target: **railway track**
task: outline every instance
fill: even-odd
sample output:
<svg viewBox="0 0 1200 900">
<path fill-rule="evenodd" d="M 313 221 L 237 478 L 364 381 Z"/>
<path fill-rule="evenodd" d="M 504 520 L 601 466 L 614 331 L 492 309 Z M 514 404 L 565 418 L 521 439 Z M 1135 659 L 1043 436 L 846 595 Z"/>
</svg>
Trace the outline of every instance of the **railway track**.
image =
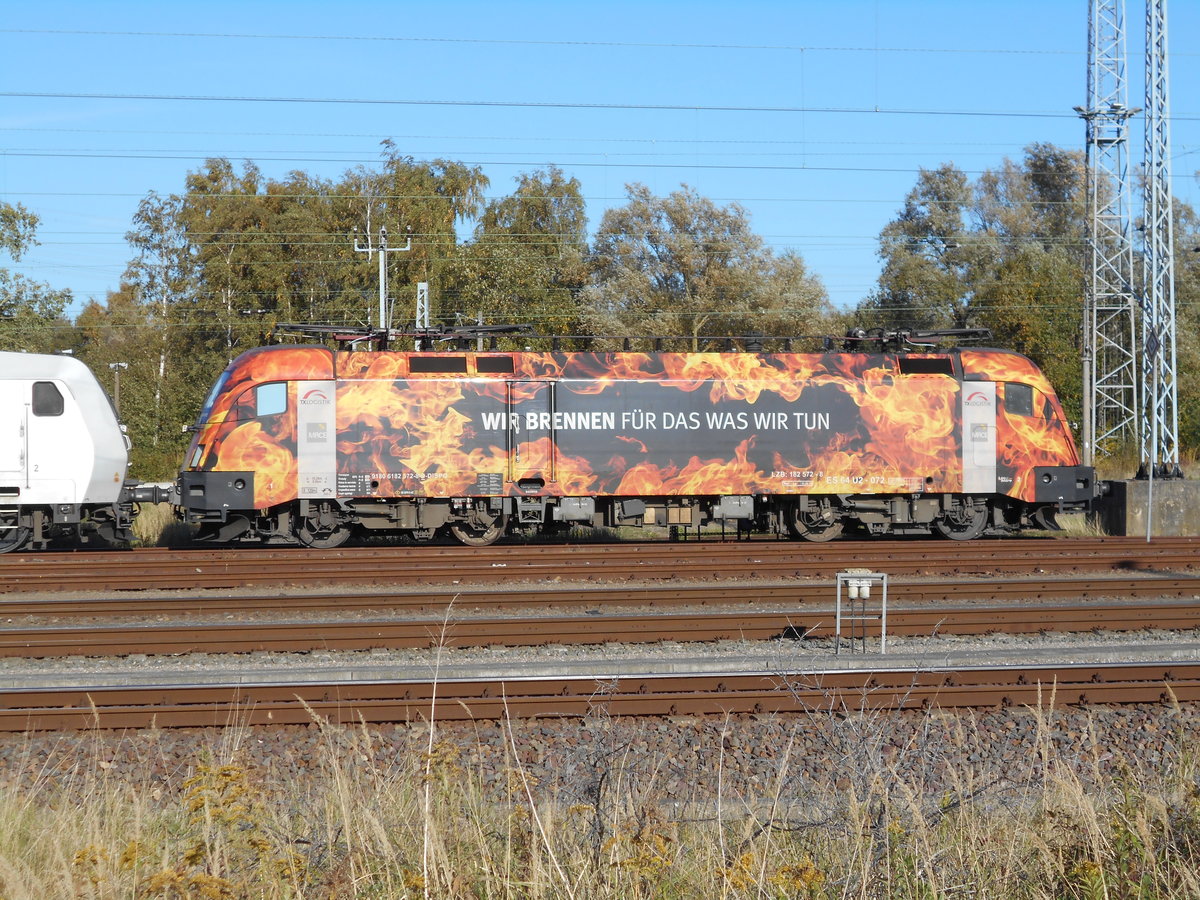
<svg viewBox="0 0 1200 900">
<path fill-rule="evenodd" d="M 769 581 L 760 579 L 741 582 L 715 581 L 685 584 L 656 581 L 603 585 L 567 583 L 434 587 L 422 586 L 380 591 L 305 591 L 244 594 L 130 594 L 118 592 L 100 597 L 7 595 L 0 598 L 0 624 L 31 616 L 59 619 L 128 616 L 242 615 L 248 612 L 310 612 L 324 614 L 362 610 L 414 613 L 428 611 L 440 614 L 451 608 L 510 610 L 533 608 L 562 608 L 595 612 L 614 607 L 733 607 L 742 606 L 829 607 L 837 590 L 830 580 Z M 890 580 L 889 596 L 892 603 L 940 604 L 977 600 L 1017 603 L 1069 599 L 1081 602 L 1116 597 L 1148 598 L 1167 597 L 1187 598 L 1200 596 L 1200 574 L 1148 574 L 1132 577 L 1122 574 L 1105 573 L 1086 576 Z"/>
<path fill-rule="evenodd" d="M 1200 700 L 1200 663 L 1086 664 L 1008 668 L 912 668 L 817 672 L 736 672 L 689 675 L 599 674 L 581 677 L 383 681 L 330 681 L 295 684 L 251 683 L 218 685 L 164 684 L 130 687 L 0 690 L 0 731 L 307 724 L 316 718 L 344 724 L 586 716 L 591 714 L 660 716 L 738 713 L 806 713 L 869 709 L 967 708 L 1021 706 L 1044 707 L 1095 704 L 1185 702 Z"/>
<path fill-rule="evenodd" d="M 0 657 L 37 658 L 80 656 L 173 655 L 195 653 L 295 652 L 450 647 L 518 646 L 742 640 L 760 641 L 778 638 L 831 637 L 835 632 L 832 609 L 669 613 L 621 613 L 487 617 L 480 616 L 298 621 L 152 622 L 74 626 L 26 624 L 0 628 Z M 893 636 L 963 635 L 997 633 L 1079 632 L 1092 630 L 1189 629 L 1200 623 L 1200 600 L 1108 604 L 1024 605 L 1019 607 L 959 608 L 890 608 L 886 631 Z"/>
<path fill-rule="evenodd" d="M 1196 539 L 987 541 L 963 545 L 932 541 L 848 542 L 825 546 L 771 542 L 657 544 L 362 548 L 323 551 L 273 550 L 45 554 L 0 560 L 5 586 L 0 601 L 0 657 L 103 656 L 478 646 L 743 639 L 832 634 L 833 573 L 861 564 L 890 574 L 888 635 L 1194 628 L 1200 608 Z M 0 730 L 307 723 L 315 715 L 335 721 L 400 722 L 427 719 L 586 715 L 600 707 L 614 715 L 813 711 L 865 705 L 882 708 L 1145 702 L 1200 700 L 1200 664 L 1165 662 L 1132 666 L 1027 666 L 1011 669 L 880 669 L 788 675 L 757 672 L 680 676 L 646 675 L 442 680 L 366 681 L 356 672 L 258 684 L 253 674 L 222 684 L 12 688 L 0 692 Z"/>
<path fill-rule="evenodd" d="M 347 548 L 325 551 L 290 548 L 262 548 L 172 551 L 164 550 L 15 554 L 0 560 L 5 593 L 217 588 L 267 586 L 461 584 L 502 584 L 516 581 L 589 580 L 593 581 L 694 579 L 744 577 L 764 578 L 829 577 L 843 568 L 866 565 L 893 575 L 936 575 L 945 577 L 986 573 L 1076 573 L 1102 571 L 1191 571 L 1200 566 L 1200 538 L 1158 538 L 1150 542 L 1135 538 L 1072 539 L 1074 538 L 981 540 L 965 544 L 942 541 L 847 541 L 824 545 L 778 541 L 501 545 L 484 548 L 453 546 L 397 546 Z"/>
</svg>

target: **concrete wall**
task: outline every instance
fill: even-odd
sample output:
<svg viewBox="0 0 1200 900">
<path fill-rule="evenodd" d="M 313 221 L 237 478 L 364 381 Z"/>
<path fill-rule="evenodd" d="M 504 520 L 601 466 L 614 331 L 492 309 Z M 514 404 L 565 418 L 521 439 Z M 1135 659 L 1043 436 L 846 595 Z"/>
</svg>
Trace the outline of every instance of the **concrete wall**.
<svg viewBox="0 0 1200 900">
<path fill-rule="evenodd" d="M 1146 532 L 1148 507 L 1153 502 L 1152 536 L 1200 536 L 1200 482 L 1184 479 L 1156 479 L 1152 482 L 1145 480 L 1111 482 L 1111 494 L 1096 501 L 1097 515 L 1108 534 L 1115 535 L 1144 536 Z"/>
</svg>

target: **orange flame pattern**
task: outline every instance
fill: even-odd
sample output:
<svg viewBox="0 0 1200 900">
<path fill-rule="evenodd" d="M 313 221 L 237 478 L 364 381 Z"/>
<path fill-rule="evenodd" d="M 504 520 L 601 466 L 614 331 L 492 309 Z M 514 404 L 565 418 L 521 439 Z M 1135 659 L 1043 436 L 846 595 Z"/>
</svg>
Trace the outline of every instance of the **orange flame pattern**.
<svg viewBox="0 0 1200 900">
<path fill-rule="evenodd" d="M 448 497 L 518 493 L 517 480 L 540 479 L 545 495 L 679 496 L 774 493 L 869 493 L 954 492 L 962 490 L 960 380 L 950 375 L 900 375 L 893 356 L 859 354 L 491 353 L 512 360 L 512 372 L 480 373 L 474 369 L 475 354 L 465 354 L 467 373 L 412 373 L 409 352 L 333 352 L 317 347 L 279 347 L 254 350 L 232 362 L 192 446 L 203 448 L 199 469 L 255 472 L 255 505 L 262 510 L 297 497 L 296 385 L 290 385 L 288 412 L 256 419 L 238 420 L 235 405 L 244 390 L 264 382 L 312 380 L 336 381 L 337 474 L 341 496 Z M 960 351 L 962 373 L 980 379 L 1027 384 L 1035 389 L 1035 416 L 1014 415 L 1003 409 L 997 417 L 998 471 L 1013 475 L 1012 496 L 1033 500 L 1032 465 L 1077 465 L 1077 455 L 1057 400 L 1041 372 L 1025 357 L 996 351 Z"/>
</svg>

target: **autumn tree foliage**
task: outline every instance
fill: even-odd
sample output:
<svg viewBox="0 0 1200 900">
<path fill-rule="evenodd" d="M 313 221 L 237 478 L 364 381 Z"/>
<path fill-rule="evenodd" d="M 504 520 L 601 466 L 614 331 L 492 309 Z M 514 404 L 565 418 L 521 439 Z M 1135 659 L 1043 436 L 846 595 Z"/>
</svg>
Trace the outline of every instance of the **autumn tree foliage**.
<svg viewBox="0 0 1200 900">
<path fill-rule="evenodd" d="M 65 346 L 63 333 L 69 324 L 62 316 L 71 300 L 70 293 L 30 279 L 0 266 L 0 349 L 48 352 Z M 0 251 L 16 262 L 33 246 L 37 244 L 36 233 L 40 221 L 38 216 L 21 205 L 0 201 Z"/>
<path fill-rule="evenodd" d="M 627 185 L 627 204 L 606 212 L 597 232 L 591 252 L 591 281 L 582 295 L 582 319 L 592 333 L 679 336 L 690 338 L 693 349 L 699 349 L 704 335 L 742 335 L 758 332 L 770 335 L 802 335 L 821 328 L 834 313 L 824 288 L 797 254 L 774 255 L 752 229 L 746 211 L 736 203 L 721 207 L 686 186 L 665 197 L 656 197 L 644 184 Z"/>
</svg>

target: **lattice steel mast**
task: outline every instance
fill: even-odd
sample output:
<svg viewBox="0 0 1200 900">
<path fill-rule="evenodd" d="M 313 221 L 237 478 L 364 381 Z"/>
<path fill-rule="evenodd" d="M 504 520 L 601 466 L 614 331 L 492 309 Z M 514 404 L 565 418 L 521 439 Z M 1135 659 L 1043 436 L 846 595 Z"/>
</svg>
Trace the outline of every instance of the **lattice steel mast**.
<svg viewBox="0 0 1200 900">
<path fill-rule="evenodd" d="M 1144 237 L 1144 279 L 1142 363 L 1142 410 L 1141 449 L 1139 477 L 1181 477 L 1179 462 L 1173 220 L 1170 185 L 1171 181 L 1166 0 L 1146 0 L 1146 91 L 1145 150 L 1146 185 Z"/>
<path fill-rule="evenodd" d="M 1083 448 L 1084 464 L 1092 465 L 1097 453 L 1107 454 L 1118 444 L 1135 440 L 1138 432 L 1138 370 L 1135 358 L 1136 335 L 1130 207 L 1131 192 L 1128 167 L 1128 119 L 1139 111 L 1127 105 L 1124 0 L 1091 0 L 1089 8 L 1088 107 L 1075 109 L 1086 120 L 1087 172 L 1090 217 L 1089 238 L 1092 259 L 1091 274 L 1085 296 L 1084 335 Z"/>
</svg>

